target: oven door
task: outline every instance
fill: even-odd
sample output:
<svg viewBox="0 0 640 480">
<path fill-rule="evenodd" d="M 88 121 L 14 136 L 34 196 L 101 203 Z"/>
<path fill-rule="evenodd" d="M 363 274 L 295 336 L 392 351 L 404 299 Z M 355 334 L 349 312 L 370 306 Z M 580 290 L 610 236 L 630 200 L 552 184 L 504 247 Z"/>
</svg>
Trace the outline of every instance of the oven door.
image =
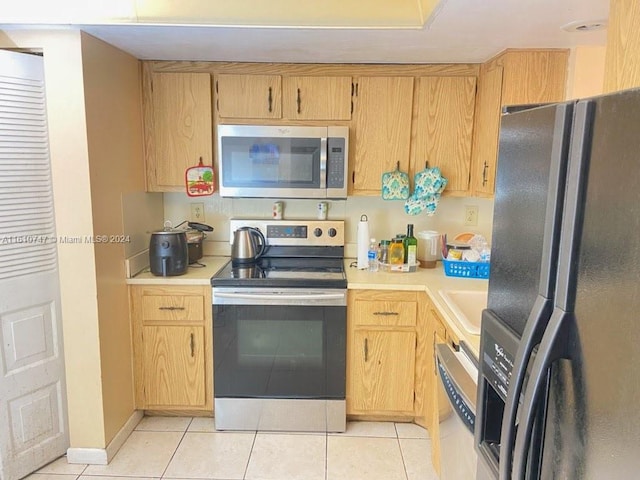
<svg viewBox="0 0 640 480">
<path fill-rule="evenodd" d="M 248 289 L 214 288 L 213 303 L 214 335 L 214 398 L 336 399 L 345 399 L 346 355 L 346 290 L 264 289 L 256 288 Z"/>
</svg>

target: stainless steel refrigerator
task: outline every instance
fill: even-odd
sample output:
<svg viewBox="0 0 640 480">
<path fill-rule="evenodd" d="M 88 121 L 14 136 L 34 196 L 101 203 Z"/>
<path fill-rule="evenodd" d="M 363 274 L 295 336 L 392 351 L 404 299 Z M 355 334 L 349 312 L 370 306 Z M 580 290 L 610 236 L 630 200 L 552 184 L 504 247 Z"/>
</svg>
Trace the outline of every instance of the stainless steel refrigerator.
<svg viewBox="0 0 640 480">
<path fill-rule="evenodd" d="M 540 107 L 502 116 L 492 238 L 492 264 L 487 308 L 483 313 L 475 442 L 482 469 L 499 479 L 628 479 L 640 477 L 640 167 L 640 90 L 632 90 L 595 98 Z"/>
</svg>

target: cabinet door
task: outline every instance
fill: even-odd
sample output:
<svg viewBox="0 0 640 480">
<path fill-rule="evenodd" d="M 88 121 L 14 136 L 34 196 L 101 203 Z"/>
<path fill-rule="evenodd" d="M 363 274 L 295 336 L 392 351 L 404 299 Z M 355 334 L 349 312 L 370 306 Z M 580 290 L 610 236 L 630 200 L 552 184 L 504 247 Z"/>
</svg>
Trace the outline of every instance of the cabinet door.
<svg viewBox="0 0 640 480">
<path fill-rule="evenodd" d="M 424 168 L 427 161 L 430 167 L 439 166 L 443 175 L 448 181 L 446 192 L 460 195 L 467 194 L 469 189 L 472 140 L 476 90 L 476 77 L 423 77 L 418 79 L 416 106 L 416 133 L 412 155 L 413 161 L 412 175 Z"/>
<path fill-rule="evenodd" d="M 283 103 L 284 117 L 288 119 L 305 120 L 351 120 L 351 97 L 352 81 L 351 77 L 328 77 L 294 76 L 283 78 Z"/>
<path fill-rule="evenodd" d="M 278 119 L 282 117 L 281 96 L 281 77 L 277 75 L 248 75 L 220 74 L 216 80 L 217 104 L 219 117 L 228 118 L 253 119 Z"/>
<path fill-rule="evenodd" d="M 212 165 L 212 147 L 211 92 L 210 75 L 202 73 L 153 73 L 152 78 L 152 127 L 148 133 L 146 154 L 147 160 L 148 191 L 185 191 L 185 170 L 189 167 L 197 165 L 201 157 L 205 165 Z"/>
<path fill-rule="evenodd" d="M 351 381 L 351 404 L 352 410 L 364 412 L 398 412 L 413 413 L 416 332 L 399 331 L 355 330 L 352 345 L 351 366 L 352 370 Z"/>
<path fill-rule="evenodd" d="M 349 142 L 353 146 L 352 193 L 356 195 L 381 195 L 381 176 L 384 172 L 394 170 L 399 162 L 400 169 L 406 172 L 409 166 L 409 161 L 413 91 L 413 77 L 360 77 L 357 82 L 355 90 L 354 131 L 355 141 Z"/>
<path fill-rule="evenodd" d="M 503 67 L 497 67 L 487 70 L 481 70 L 478 86 L 478 94 L 473 144 L 472 167 L 471 177 L 472 181 L 472 188 L 477 196 L 492 196 L 494 192 L 495 177 L 497 165 L 499 131 L 501 114 L 501 94 L 503 79 Z"/>
<path fill-rule="evenodd" d="M 502 56 L 501 63 L 504 69 L 504 81 L 502 91 L 502 105 L 513 105 L 545 103 L 562 101 L 565 97 L 567 66 L 569 54 L 569 50 L 540 50 L 508 51 Z"/>
<path fill-rule="evenodd" d="M 143 328 L 144 376 L 144 389 L 146 408 L 160 408 L 170 406 L 192 407 L 205 405 L 205 370 L 204 347 L 204 327 L 192 326 L 179 327 L 175 326 L 148 326 Z"/>
</svg>

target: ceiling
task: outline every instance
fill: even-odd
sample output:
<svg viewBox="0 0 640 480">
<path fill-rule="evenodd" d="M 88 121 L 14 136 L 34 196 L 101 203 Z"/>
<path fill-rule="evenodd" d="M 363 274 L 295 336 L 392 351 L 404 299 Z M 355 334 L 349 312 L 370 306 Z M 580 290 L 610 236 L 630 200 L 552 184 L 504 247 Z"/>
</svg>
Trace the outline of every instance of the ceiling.
<svg viewBox="0 0 640 480">
<path fill-rule="evenodd" d="M 245 8 L 244 12 L 211 9 L 199 16 L 197 7 L 181 17 L 167 14 L 141 16 L 141 4 L 171 4 L 173 0 L 136 0 L 138 15 L 114 21 L 86 17 L 68 20 L 59 16 L 50 20 L 29 18 L 27 6 L 35 0 L 24 0 L 16 5 L 25 5 L 23 16 L 1 17 L 13 19 L 11 24 L 0 24 L 0 29 L 7 31 L 18 28 L 38 28 L 53 24 L 65 28 L 79 28 L 141 59 L 172 60 L 338 63 L 475 63 L 485 61 L 506 48 L 548 48 L 606 44 L 606 30 L 567 32 L 561 27 L 574 22 L 604 21 L 608 18 L 609 0 L 443 0 L 439 1 L 416 0 L 415 18 L 390 16 L 401 0 L 335 0 L 315 3 L 311 0 L 295 0 L 295 4 L 306 6 L 297 10 L 289 15 L 273 15 L 266 19 L 264 12 L 251 15 L 248 0 L 235 0 L 235 4 Z M 314 12 L 311 8 L 319 3 L 340 8 L 340 4 L 350 5 L 349 16 L 339 15 L 342 11 Z M 375 18 L 368 14 L 372 4 L 387 6 L 387 11 Z M 362 14 L 353 16 L 354 3 Z M 293 0 L 277 0 L 283 5 Z M 255 5 L 267 3 L 262 0 L 256 0 Z"/>
</svg>

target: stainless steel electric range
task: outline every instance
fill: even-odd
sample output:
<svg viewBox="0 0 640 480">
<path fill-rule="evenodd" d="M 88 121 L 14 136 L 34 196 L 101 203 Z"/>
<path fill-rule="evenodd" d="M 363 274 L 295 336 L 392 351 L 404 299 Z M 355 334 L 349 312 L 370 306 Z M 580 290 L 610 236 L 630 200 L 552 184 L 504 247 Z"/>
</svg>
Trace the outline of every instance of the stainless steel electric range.
<svg viewBox="0 0 640 480">
<path fill-rule="evenodd" d="M 346 426 L 345 388 L 346 378 L 346 305 L 347 283 L 343 266 L 344 248 L 344 221 L 231 220 L 230 234 L 243 225 L 259 228 L 265 236 L 267 246 L 263 255 L 255 264 L 235 265 L 231 261 L 212 278 L 214 337 L 214 393 L 216 430 L 306 431 L 333 432 L 344 431 Z"/>
</svg>

